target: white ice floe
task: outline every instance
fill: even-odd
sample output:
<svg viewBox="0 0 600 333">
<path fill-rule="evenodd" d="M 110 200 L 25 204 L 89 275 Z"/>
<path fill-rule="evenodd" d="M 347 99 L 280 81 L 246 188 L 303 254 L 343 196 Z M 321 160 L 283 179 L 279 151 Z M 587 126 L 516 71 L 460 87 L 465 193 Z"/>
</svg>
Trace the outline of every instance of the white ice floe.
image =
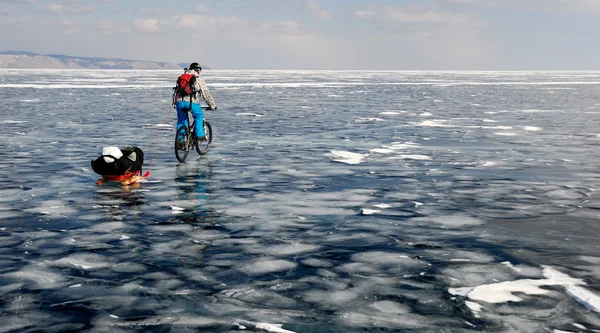
<svg viewBox="0 0 600 333">
<path fill-rule="evenodd" d="M 548 110 L 536 109 L 523 109 L 525 110 L 520 110 L 521 112 L 532 113 L 541 113 L 548 112 Z"/>
<path fill-rule="evenodd" d="M 280 324 L 275 324 L 261 323 L 257 323 L 256 326 L 257 329 L 261 329 L 269 332 L 282 333 L 296 333 L 293 331 L 288 330 L 280 328 L 283 326 Z"/>
<path fill-rule="evenodd" d="M 265 116 L 263 114 L 251 113 L 245 112 L 241 112 L 243 113 L 236 113 L 236 116 L 250 116 L 257 117 L 261 117 Z"/>
<path fill-rule="evenodd" d="M 550 293 L 550 290 L 540 288 L 544 286 L 564 286 L 567 294 L 590 310 L 600 313 L 600 297 L 582 287 L 586 283 L 579 279 L 573 278 L 548 266 L 544 266 L 542 272 L 545 279 L 526 279 L 511 281 L 506 281 L 473 287 L 453 288 L 449 288 L 450 294 L 464 296 L 473 301 L 481 301 L 491 303 L 519 302 L 524 299 L 514 294 L 517 293 L 531 295 L 544 295 Z"/>
<path fill-rule="evenodd" d="M 523 130 L 528 131 L 541 131 L 542 129 L 542 128 L 534 126 L 525 126 L 524 125 Z"/>
<path fill-rule="evenodd" d="M 420 145 L 416 143 L 408 141 L 406 142 L 393 142 L 388 146 L 385 147 L 396 150 L 411 149 L 420 147 Z"/>
<path fill-rule="evenodd" d="M 581 287 L 572 285 L 566 287 L 567 294 L 568 294 L 574 299 L 578 302 L 583 305 L 588 309 L 600 314 L 600 297 L 597 295 Z"/>
<path fill-rule="evenodd" d="M 353 120 L 356 122 L 362 123 L 367 122 L 374 122 L 385 121 L 384 119 L 372 117 L 360 117 Z"/>
<path fill-rule="evenodd" d="M 394 142 L 389 145 L 386 145 L 382 148 L 376 148 L 369 151 L 373 153 L 386 154 L 390 154 L 395 152 L 399 150 L 404 150 L 416 148 L 419 148 L 420 145 L 412 142 Z"/>
<path fill-rule="evenodd" d="M 512 265 L 513 264 L 507 261 L 500 263 L 503 264 L 512 269 L 518 272 L 522 271 L 521 270 L 520 268 L 516 268 L 516 267 Z"/>
<path fill-rule="evenodd" d="M 409 155 L 403 154 L 401 155 L 397 155 L 390 158 L 395 159 L 400 159 L 419 160 L 431 160 L 431 158 L 430 156 L 414 154 L 415 155 Z"/>
<path fill-rule="evenodd" d="M 170 206 L 171 209 L 173 214 L 180 214 L 184 212 L 185 210 L 185 208 L 176 206 Z"/>
<path fill-rule="evenodd" d="M 173 125 L 169 124 L 145 124 L 141 126 L 146 127 L 155 127 L 159 128 L 168 127 L 173 127 Z"/>
<path fill-rule="evenodd" d="M 465 301 L 465 303 L 469 309 L 475 313 L 481 312 L 483 310 L 483 306 L 475 302 L 467 301 Z"/>
<path fill-rule="evenodd" d="M 389 208 L 392 206 L 388 204 L 374 204 L 373 207 L 375 207 L 383 209 Z"/>
<path fill-rule="evenodd" d="M 380 210 L 370 209 L 366 208 L 362 208 L 364 209 L 361 209 L 361 214 L 364 215 L 370 215 L 381 212 Z"/>
<path fill-rule="evenodd" d="M 493 134 L 500 136 L 514 136 L 517 134 L 513 132 L 496 132 Z"/>
<path fill-rule="evenodd" d="M 263 322 L 259 322 L 257 323 L 251 322 L 244 320 L 238 320 L 232 324 L 239 330 L 249 330 L 262 331 L 278 333 L 296 333 L 295 331 L 287 330 L 282 328 L 283 324 L 271 324 Z"/>
<path fill-rule="evenodd" d="M 496 126 L 466 126 L 464 127 L 471 128 L 478 128 L 485 129 L 502 130 L 510 130 L 514 128 L 511 126 L 506 126 L 498 125 Z"/>
<path fill-rule="evenodd" d="M 370 151 L 371 153 L 388 154 L 393 153 L 394 151 L 393 149 L 377 148 L 375 149 L 371 149 Z"/>
<path fill-rule="evenodd" d="M 364 154 L 354 153 L 346 151 L 337 150 L 333 150 L 332 149 L 330 157 L 331 156 L 332 161 L 337 162 L 349 164 L 358 164 L 362 162 L 362 160 L 369 154 Z"/>
<path fill-rule="evenodd" d="M 389 111 L 386 111 L 378 113 L 378 115 L 397 115 L 401 114 L 399 112 Z"/>
<path fill-rule="evenodd" d="M 456 127 L 458 126 L 450 125 L 449 125 L 447 120 L 437 120 L 433 119 L 435 120 L 426 120 L 420 123 L 413 123 L 414 125 L 424 127 Z"/>
</svg>

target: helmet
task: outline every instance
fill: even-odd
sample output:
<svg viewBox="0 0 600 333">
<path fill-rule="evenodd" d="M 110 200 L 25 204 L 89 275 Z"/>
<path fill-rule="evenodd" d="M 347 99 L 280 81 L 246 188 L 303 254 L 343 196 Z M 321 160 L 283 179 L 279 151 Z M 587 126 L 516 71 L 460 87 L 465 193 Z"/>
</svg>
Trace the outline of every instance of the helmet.
<svg viewBox="0 0 600 333">
<path fill-rule="evenodd" d="M 200 70 L 202 69 L 197 62 L 194 62 L 189 65 L 189 70 Z"/>
</svg>

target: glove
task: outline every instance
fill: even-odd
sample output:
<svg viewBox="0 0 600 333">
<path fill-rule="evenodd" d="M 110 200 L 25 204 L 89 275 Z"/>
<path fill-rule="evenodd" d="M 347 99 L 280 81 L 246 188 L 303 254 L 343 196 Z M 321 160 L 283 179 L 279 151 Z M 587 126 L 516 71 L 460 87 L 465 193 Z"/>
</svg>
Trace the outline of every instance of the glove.
<svg viewBox="0 0 600 333">
<path fill-rule="evenodd" d="M 213 111 L 217 109 L 217 106 L 216 105 L 215 107 L 210 109 Z"/>
</svg>

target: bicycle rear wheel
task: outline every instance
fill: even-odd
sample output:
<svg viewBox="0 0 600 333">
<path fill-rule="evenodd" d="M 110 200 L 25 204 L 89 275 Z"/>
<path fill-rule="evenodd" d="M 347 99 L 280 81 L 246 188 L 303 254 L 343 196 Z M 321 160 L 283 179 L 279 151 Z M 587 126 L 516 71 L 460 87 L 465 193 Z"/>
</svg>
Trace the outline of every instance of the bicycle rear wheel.
<svg viewBox="0 0 600 333">
<path fill-rule="evenodd" d="M 205 121 L 204 126 L 205 140 L 202 141 L 196 140 L 196 150 L 198 154 L 203 155 L 207 154 L 210 149 L 212 141 L 212 129 L 210 123 Z"/>
<path fill-rule="evenodd" d="M 185 162 L 189 152 L 190 143 L 189 142 L 189 134 L 187 126 L 181 126 L 177 132 L 174 147 L 176 157 L 179 162 Z"/>
</svg>

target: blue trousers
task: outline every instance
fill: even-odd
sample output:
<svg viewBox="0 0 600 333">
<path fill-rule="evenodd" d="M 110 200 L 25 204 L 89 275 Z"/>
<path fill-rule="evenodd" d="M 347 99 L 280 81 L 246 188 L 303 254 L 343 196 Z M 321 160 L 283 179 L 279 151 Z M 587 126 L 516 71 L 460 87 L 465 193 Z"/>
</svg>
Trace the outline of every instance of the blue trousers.
<svg viewBox="0 0 600 333">
<path fill-rule="evenodd" d="M 191 103 L 192 107 L 191 111 L 196 125 L 195 124 L 196 137 L 202 137 L 205 135 L 203 126 L 204 114 L 203 110 L 200 105 L 196 103 Z M 188 126 L 188 117 L 187 113 L 182 110 L 190 108 L 190 102 L 180 101 L 181 102 L 176 102 L 175 106 L 177 111 L 177 118 L 178 118 L 176 131 L 182 126 Z"/>
</svg>

